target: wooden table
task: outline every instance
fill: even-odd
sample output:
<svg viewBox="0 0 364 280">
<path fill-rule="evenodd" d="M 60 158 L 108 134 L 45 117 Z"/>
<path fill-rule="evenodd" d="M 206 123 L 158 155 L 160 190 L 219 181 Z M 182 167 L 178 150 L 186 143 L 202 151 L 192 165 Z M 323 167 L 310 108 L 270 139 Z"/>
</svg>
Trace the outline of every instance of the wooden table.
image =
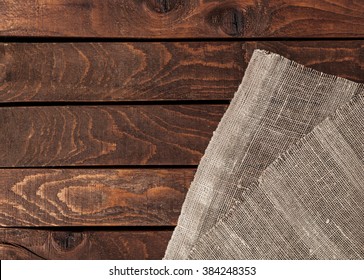
<svg viewBox="0 0 364 280">
<path fill-rule="evenodd" d="M 65 0 L 33 1 L 0 0 L 0 195 L 0 259 L 161 259 L 179 215 L 181 206 L 200 159 L 219 121 L 241 80 L 254 48 L 260 48 L 275 52 L 312 68 L 364 83 L 364 0 L 238 0 L 232 1 L 162 0 Z"/>
</svg>

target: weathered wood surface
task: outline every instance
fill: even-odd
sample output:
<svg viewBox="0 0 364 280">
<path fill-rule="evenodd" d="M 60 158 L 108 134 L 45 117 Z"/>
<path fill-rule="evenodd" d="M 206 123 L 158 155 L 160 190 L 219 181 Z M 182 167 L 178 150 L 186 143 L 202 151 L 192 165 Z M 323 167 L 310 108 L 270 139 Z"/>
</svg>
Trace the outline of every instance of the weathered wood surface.
<svg viewBox="0 0 364 280">
<path fill-rule="evenodd" d="M 90 230 L 74 231 L 43 230 L 29 229 L 6 229 L 2 228 L 0 231 L 0 259 L 4 260 L 9 259 L 29 259 L 33 260 L 40 259 L 81 259 L 85 260 L 90 259 L 162 259 L 169 240 L 172 234 L 172 230 L 150 230 L 146 229 L 142 230 L 116 230 L 94 231 Z"/>
<path fill-rule="evenodd" d="M 39 107 L 6 107 L 0 108 L 0 167 L 63 166 L 124 165 L 197 165 L 213 133 L 225 110 L 228 105 L 197 105 L 159 105 L 109 106 L 61 106 Z"/>
<path fill-rule="evenodd" d="M 191 42 L 187 43 L 179 42 L 155 43 L 145 42 L 129 43 L 47 43 L 35 44 L 13 43 L 0 44 L 0 102 L 27 101 L 99 101 L 152 100 L 193 100 L 226 99 L 232 96 L 241 81 L 246 64 L 243 58 L 243 54 L 240 42 Z"/>
<path fill-rule="evenodd" d="M 181 206 L 199 161 L 227 105 L 206 105 L 196 103 L 188 105 L 147 105 L 142 102 L 137 105 L 61 106 L 29 107 L 5 107 L 14 102 L 66 102 L 143 101 L 190 100 L 230 100 L 240 83 L 253 50 L 259 48 L 275 52 L 315 69 L 364 83 L 363 40 L 345 41 L 221 41 L 177 42 L 178 38 L 333 38 L 364 38 L 364 2 L 360 0 L 230 0 L 226 1 L 194 0 L 157 1 L 153 0 L 80 0 L 32 1 L 0 0 L 0 36 L 9 41 L 18 40 L 12 36 L 24 37 L 23 42 L 32 37 L 89 38 L 120 38 L 122 42 L 68 43 L 0 43 L 0 103 L 6 103 L 0 110 L 0 259 L 161 259 L 178 218 Z M 56 167 L 60 169 L 22 169 L 22 167 Z M 155 41 L 134 42 L 142 38 Z M 109 226 L 113 227 L 93 228 L 89 226 Z M 130 164 L 133 168 L 119 168 Z M 75 166 L 69 170 L 61 166 Z M 177 39 L 166 42 L 166 38 Z M 164 165 L 160 169 L 153 165 Z M 1 167 L 19 167 L 7 169 Z"/>
<path fill-rule="evenodd" d="M 245 69 L 255 48 L 265 49 L 279 53 L 305 65 L 327 73 L 333 74 L 363 83 L 364 60 L 363 56 L 364 40 L 356 41 L 270 41 L 248 42 L 176 42 L 153 43 L 148 42 L 128 43 L 52 43 L 32 44 L 16 43 L 0 44 L 0 102 L 77 101 L 129 101 L 152 100 L 230 100 L 240 84 Z"/>
<path fill-rule="evenodd" d="M 243 49 L 245 60 L 247 64 L 255 48 L 263 49 L 280 54 L 299 63 L 325 73 L 335 75 L 358 82 L 364 83 L 364 40 L 347 41 L 341 40 L 327 40 L 323 41 L 270 41 L 248 42 L 243 45 Z"/>
<path fill-rule="evenodd" d="M 60 36 L 83 37 L 151 38 L 199 38 L 204 37 L 213 38 L 234 36 L 247 38 L 256 37 L 359 37 L 364 35 L 364 2 L 360 0 L 321 0 L 232 0 L 227 1 L 173 0 L 162 1 L 152 0 L 127 0 L 123 1 L 109 0 L 75 0 L 43 1 L 25 0 L 21 1 L 11 0 L 0 0 L 0 35 L 7 36 Z"/>
<path fill-rule="evenodd" d="M 185 195 L 195 173 L 195 169 L 170 169 L 0 169 L 1 178 L 0 199 L 0 226 L 16 226 L 20 227 L 29 226 L 148 226 L 174 226 L 177 222 Z"/>
</svg>

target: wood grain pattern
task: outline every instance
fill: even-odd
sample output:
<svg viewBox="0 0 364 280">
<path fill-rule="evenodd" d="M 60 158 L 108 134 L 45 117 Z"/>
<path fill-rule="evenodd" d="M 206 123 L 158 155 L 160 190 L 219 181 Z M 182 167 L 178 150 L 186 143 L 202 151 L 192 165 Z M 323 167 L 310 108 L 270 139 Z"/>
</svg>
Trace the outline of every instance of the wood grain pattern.
<svg viewBox="0 0 364 280">
<path fill-rule="evenodd" d="M 195 42 L 184 43 L 180 42 L 156 43 L 145 42 L 139 43 L 133 43 L 54 43 L 28 44 L 18 43 L 0 44 L 0 102 L 39 101 L 89 101 L 162 100 L 193 100 L 226 99 L 232 96 L 241 81 L 245 64 L 240 42 L 221 43 Z"/>
<path fill-rule="evenodd" d="M 0 231 L 0 259 L 5 260 L 27 259 L 31 260 L 44 259 L 81 259 L 85 260 L 94 259 L 162 259 L 169 240 L 173 231 L 167 230 L 163 231 L 151 230 L 122 230 L 116 231 L 112 230 L 98 231 L 87 230 L 75 231 L 42 230 L 28 229 L 6 229 L 2 228 Z"/>
<path fill-rule="evenodd" d="M 160 105 L 108 106 L 62 106 L 40 107 L 6 107 L 0 108 L 0 167 L 63 166 L 122 165 L 197 165 L 227 105 L 197 105 Z"/>
<path fill-rule="evenodd" d="M 195 173 L 195 169 L 4 169 L 0 170 L 1 177 L 0 202 L 0 226 L 90 226 L 172 226 L 176 225 L 185 195 Z"/>
<path fill-rule="evenodd" d="M 0 43 L 0 104 L 0 126 L 0 259 L 161 259 L 178 218 L 183 201 L 200 159 L 227 105 L 192 104 L 188 105 L 163 105 L 138 101 L 230 100 L 240 84 L 246 67 L 255 48 L 273 51 L 314 69 L 364 83 L 364 40 L 325 41 L 211 41 L 187 42 L 188 39 L 217 38 L 364 38 L 364 0 L 185 0 L 125 0 L 121 1 L 111 0 L 0 0 L 0 36 L 17 41 L 17 35 L 24 41 L 42 41 L 41 36 L 59 43 Z M 99 102 L 133 102 L 138 105 L 62 106 L 34 106 L 37 102 Z M 73 43 L 71 38 L 101 39 L 94 43 Z M 119 38 L 118 42 L 105 42 Z M 52 168 L 30 168 L 43 166 Z"/>
<path fill-rule="evenodd" d="M 270 41 L 248 42 L 242 46 L 244 53 L 245 61 L 248 62 L 255 48 L 263 49 L 280 54 L 299 63 L 325 73 L 335 75 L 355 81 L 355 82 L 364 83 L 364 40 L 348 41 L 342 41 L 329 40 L 325 41 L 289 41 L 285 42 L 275 41 L 277 42 Z"/>
<path fill-rule="evenodd" d="M 21 44 L 13 43 L 0 45 L 0 102 L 105 101 L 180 100 L 230 100 L 240 84 L 245 69 L 255 48 L 265 49 L 281 54 L 309 67 L 363 83 L 364 55 L 363 57 L 364 40 L 355 41 L 295 41 L 223 42 L 175 42 L 155 43 L 146 42 L 138 43 L 83 43 Z"/>
<path fill-rule="evenodd" d="M 162 1 L 150 0 L 127 0 L 123 1 L 107 0 L 74 0 L 40 1 L 26 0 L 22 1 L 8 0 L 0 0 L 0 35 L 7 36 L 56 36 L 89 37 L 148 38 L 193 38 L 206 37 L 210 38 L 227 37 L 359 37 L 364 35 L 364 2 L 360 0 L 321 0 L 232 0 L 227 1 L 171 0 Z"/>
</svg>

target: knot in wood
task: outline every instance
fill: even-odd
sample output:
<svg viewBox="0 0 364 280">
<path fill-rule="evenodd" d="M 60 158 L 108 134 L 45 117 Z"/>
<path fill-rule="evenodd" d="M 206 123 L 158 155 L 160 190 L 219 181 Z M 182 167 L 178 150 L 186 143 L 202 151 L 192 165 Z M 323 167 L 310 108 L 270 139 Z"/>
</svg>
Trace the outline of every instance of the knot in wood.
<svg viewBox="0 0 364 280">
<path fill-rule="evenodd" d="M 164 14 L 169 12 L 174 9 L 179 1 L 180 0 L 149 0 L 147 4 L 150 8 L 152 10 L 158 13 Z"/>
<path fill-rule="evenodd" d="M 55 243 L 60 250 L 65 251 L 70 251 L 72 250 L 81 244 L 83 240 L 83 234 L 79 232 L 53 232 L 52 234 L 52 238 Z"/>
<path fill-rule="evenodd" d="M 236 36 L 243 35 L 244 31 L 244 16 L 242 11 L 234 7 L 228 7 L 224 8 L 218 8 L 210 12 L 207 16 L 207 20 L 209 24 L 217 28 L 219 28 L 225 33 L 231 36 Z"/>
</svg>

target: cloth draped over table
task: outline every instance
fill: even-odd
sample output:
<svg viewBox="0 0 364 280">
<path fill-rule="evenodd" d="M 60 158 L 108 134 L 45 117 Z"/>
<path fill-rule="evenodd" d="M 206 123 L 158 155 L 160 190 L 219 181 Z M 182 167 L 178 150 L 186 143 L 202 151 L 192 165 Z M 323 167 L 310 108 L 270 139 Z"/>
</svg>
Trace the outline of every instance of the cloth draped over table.
<svg viewBox="0 0 364 280">
<path fill-rule="evenodd" d="M 178 223 L 166 250 L 165 259 L 364 259 L 364 85 L 308 68 L 279 55 L 255 49 L 240 85 L 219 124 L 202 158 L 182 208 Z"/>
</svg>

